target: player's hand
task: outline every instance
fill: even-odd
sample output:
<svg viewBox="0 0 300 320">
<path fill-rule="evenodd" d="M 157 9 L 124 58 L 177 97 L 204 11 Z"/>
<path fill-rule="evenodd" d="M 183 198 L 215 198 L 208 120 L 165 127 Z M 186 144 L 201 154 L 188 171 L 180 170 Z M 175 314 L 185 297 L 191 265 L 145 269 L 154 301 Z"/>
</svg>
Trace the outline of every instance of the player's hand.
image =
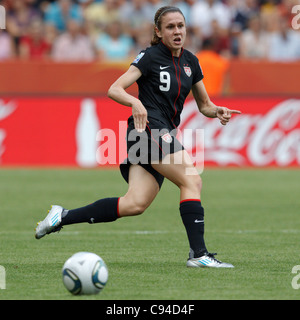
<svg viewBox="0 0 300 320">
<path fill-rule="evenodd" d="M 145 131 L 147 123 L 149 123 L 149 121 L 147 119 L 147 111 L 141 102 L 139 100 L 139 102 L 134 104 L 132 107 L 132 113 L 134 121 L 134 125 L 137 132 L 141 132 Z"/>
<path fill-rule="evenodd" d="M 232 110 L 225 107 L 217 107 L 216 116 L 218 118 L 219 118 L 221 124 L 224 125 L 225 125 L 230 121 L 232 114 L 241 114 L 241 111 L 237 110 Z"/>
</svg>

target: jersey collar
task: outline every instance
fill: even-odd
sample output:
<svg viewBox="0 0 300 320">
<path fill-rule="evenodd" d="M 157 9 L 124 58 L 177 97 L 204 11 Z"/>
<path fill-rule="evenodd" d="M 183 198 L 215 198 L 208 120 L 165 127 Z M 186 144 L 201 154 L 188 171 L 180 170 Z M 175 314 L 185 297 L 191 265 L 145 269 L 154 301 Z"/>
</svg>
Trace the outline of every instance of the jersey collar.
<svg viewBox="0 0 300 320">
<path fill-rule="evenodd" d="M 171 57 L 176 58 L 178 58 L 178 57 L 174 57 L 171 51 L 163 42 L 164 41 L 160 41 L 158 45 L 161 50 L 165 53 Z M 181 56 L 184 50 L 184 48 L 181 48 L 181 52 L 179 56 L 180 59 Z"/>
</svg>

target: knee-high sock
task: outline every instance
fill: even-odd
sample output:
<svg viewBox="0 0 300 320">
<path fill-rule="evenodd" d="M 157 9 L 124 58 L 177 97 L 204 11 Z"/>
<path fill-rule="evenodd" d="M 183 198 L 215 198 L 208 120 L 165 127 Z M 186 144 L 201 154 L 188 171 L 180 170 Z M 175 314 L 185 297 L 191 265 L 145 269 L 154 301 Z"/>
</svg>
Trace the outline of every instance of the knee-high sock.
<svg viewBox="0 0 300 320">
<path fill-rule="evenodd" d="M 106 199 L 101 199 L 93 203 L 83 207 L 75 209 L 69 210 L 64 210 L 62 217 L 62 225 L 66 225 L 86 222 L 90 223 L 107 222 L 115 221 L 119 217 L 118 212 L 118 202 L 119 198 L 104 198 Z"/>
<path fill-rule="evenodd" d="M 187 199 L 189 200 L 184 200 L 180 202 L 180 211 L 182 220 L 186 230 L 190 246 L 190 247 L 194 253 L 194 257 L 199 257 L 208 251 L 207 250 L 205 245 L 204 236 L 204 209 L 201 204 L 200 200 Z"/>
</svg>

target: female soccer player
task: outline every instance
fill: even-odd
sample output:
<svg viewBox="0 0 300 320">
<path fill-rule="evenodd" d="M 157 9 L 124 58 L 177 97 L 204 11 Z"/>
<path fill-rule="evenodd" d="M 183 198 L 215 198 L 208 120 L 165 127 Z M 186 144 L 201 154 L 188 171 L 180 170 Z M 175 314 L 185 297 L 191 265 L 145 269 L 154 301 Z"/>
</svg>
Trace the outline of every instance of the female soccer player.
<svg viewBox="0 0 300 320">
<path fill-rule="evenodd" d="M 215 259 L 214 254 L 208 253 L 204 239 L 204 210 L 200 201 L 201 179 L 190 157 L 176 137 L 176 129 L 180 122 L 180 116 L 184 102 L 191 89 L 198 106 L 200 112 L 207 117 L 219 118 L 221 124 L 226 125 L 232 114 L 241 112 L 217 106 L 210 101 L 202 81 L 203 75 L 197 58 L 190 52 L 183 48 L 186 36 L 186 30 L 185 19 L 181 11 L 176 7 L 167 6 L 161 8 L 156 12 L 154 20 L 154 33 L 151 46 L 139 54 L 125 73 L 113 83 L 108 92 L 108 96 L 119 103 L 132 108 L 132 115 L 128 120 L 127 143 L 128 159 L 120 165 L 121 172 L 128 184 L 128 191 L 123 197 L 102 199 L 84 207 L 71 210 L 67 210 L 60 206 L 53 206 L 46 218 L 37 225 L 35 238 L 40 239 L 45 235 L 59 230 L 65 225 L 84 222 L 94 223 L 114 221 L 118 218 L 142 214 L 152 202 L 159 191 L 165 177 L 178 186 L 180 190 L 180 214 L 187 233 L 190 247 L 189 258 L 187 262 L 187 267 L 203 267 L 230 268 L 234 266 Z M 125 90 L 136 81 L 139 88 L 139 98 L 130 95 Z"/>
</svg>

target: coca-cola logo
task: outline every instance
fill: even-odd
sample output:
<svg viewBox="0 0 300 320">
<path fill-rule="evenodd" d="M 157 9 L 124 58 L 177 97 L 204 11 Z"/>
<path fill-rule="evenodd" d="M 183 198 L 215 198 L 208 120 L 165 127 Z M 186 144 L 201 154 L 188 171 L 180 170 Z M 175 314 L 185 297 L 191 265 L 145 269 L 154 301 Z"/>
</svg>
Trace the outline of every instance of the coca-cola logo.
<svg viewBox="0 0 300 320">
<path fill-rule="evenodd" d="M 293 165 L 300 165 L 300 100 L 296 99 L 288 99 L 276 105 L 264 114 L 255 114 L 245 113 L 233 117 L 227 126 L 221 126 L 218 119 L 213 119 L 207 118 L 200 114 L 194 101 L 189 102 L 184 107 L 180 129 L 184 132 L 184 129 L 189 128 L 193 129 L 203 128 L 204 138 L 204 158 L 206 162 L 211 162 L 221 165 L 236 165 L 240 166 L 247 165 L 263 166 L 272 165 L 284 166 Z M 196 148 L 195 143 L 184 138 L 185 146 L 188 152 L 192 154 Z"/>
<path fill-rule="evenodd" d="M 2 100 L 0 98 L 0 121 L 6 118 L 14 112 L 16 108 L 15 103 L 10 101 L 11 102 L 6 103 Z M 4 140 L 6 136 L 6 132 L 5 130 L 0 128 L 0 161 L 2 156 L 5 150 L 4 144 Z"/>
</svg>

